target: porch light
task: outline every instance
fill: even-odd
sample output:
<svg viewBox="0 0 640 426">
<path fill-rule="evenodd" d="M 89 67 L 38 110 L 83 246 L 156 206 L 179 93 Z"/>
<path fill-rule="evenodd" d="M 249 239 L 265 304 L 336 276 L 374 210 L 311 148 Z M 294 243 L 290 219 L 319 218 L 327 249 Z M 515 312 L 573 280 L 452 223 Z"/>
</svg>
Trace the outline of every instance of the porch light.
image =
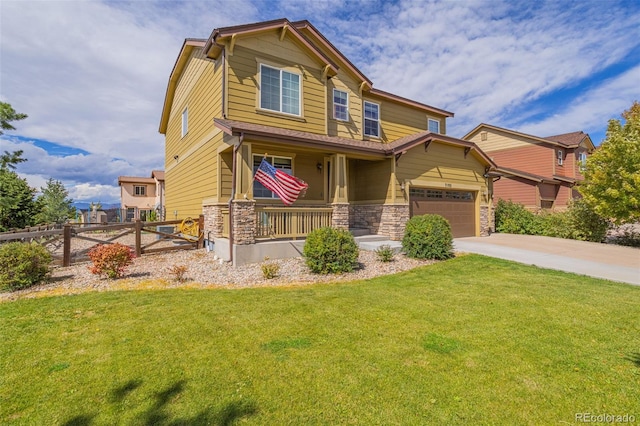
<svg viewBox="0 0 640 426">
<path fill-rule="evenodd" d="M 316 166 L 319 171 L 321 171 L 323 167 L 322 163 L 318 162 Z"/>
</svg>

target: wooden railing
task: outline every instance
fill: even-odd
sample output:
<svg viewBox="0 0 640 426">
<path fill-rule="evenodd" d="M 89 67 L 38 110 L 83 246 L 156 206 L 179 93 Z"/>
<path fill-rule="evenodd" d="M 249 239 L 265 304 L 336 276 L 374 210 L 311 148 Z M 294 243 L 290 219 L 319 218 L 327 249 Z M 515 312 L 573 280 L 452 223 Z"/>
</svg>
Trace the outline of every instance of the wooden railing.
<svg viewBox="0 0 640 426">
<path fill-rule="evenodd" d="M 308 235 L 313 230 L 322 227 L 331 226 L 332 218 L 332 208 L 306 208 L 284 207 L 263 207 L 261 208 L 256 208 L 256 238 L 289 238 L 294 239 Z"/>
</svg>

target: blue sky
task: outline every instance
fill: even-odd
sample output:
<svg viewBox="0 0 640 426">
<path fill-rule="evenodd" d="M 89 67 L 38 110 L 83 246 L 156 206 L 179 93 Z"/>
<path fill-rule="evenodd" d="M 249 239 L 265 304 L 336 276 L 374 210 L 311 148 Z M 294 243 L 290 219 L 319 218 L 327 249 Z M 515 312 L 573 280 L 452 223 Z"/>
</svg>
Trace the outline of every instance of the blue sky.
<svg viewBox="0 0 640 426">
<path fill-rule="evenodd" d="M 214 28 L 286 17 L 291 20 L 308 19 L 374 83 L 374 87 L 454 112 L 456 116 L 448 121 L 448 134 L 459 138 L 482 122 L 541 136 L 584 130 L 598 145 L 604 137 L 608 120 L 617 117 L 640 97 L 640 8 L 638 1 L 437 1 L 257 1 L 245 0 L 209 2 L 151 1 L 115 2 L 82 1 L 40 2 L 3 0 L 0 5 L 0 99 L 30 117 L 14 124 L 18 130 L 0 135 L 0 151 L 22 149 L 28 161 L 18 165 L 18 173 L 37 189 L 50 178 L 62 181 L 76 202 L 119 203 L 118 175 L 146 176 L 164 166 L 164 137 L 157 132 L 168 78 L 185 37 L 207 38 Z"/>
</svg>

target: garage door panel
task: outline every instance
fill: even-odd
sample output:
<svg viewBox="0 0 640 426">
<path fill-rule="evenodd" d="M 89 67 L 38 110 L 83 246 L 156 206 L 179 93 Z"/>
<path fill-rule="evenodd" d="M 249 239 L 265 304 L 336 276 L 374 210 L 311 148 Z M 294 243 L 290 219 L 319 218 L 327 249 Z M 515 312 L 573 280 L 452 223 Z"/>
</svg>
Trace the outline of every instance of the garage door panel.
<svg viewBox="0 0 640 426">
<path fill-rule="evenodd" d="M 410 196 L 411 206 L 411 215 L 436 214 L 443 216 L 448 220 L 451 226 L 453 237 L 475 236 L 475 203 L 473 193 L 461 191 L 449 191 L 429 190 L 413 189 Z"/>
</svg>

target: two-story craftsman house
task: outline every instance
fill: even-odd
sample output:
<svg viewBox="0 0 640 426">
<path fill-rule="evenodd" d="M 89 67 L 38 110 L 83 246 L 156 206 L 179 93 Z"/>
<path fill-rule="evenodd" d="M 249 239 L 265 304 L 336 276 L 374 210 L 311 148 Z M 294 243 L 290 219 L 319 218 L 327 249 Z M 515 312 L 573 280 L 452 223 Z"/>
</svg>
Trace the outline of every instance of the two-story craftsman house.
<svg viewBox="0 0 640 426">
<path fill-rule="evenodd" d="M 482 236 L 492 227 L 490 187 L 487 172 L 495 165 L 474 143 L 446 136 L 447 120 L 453 113 L 373 88 L 373 83 L 307 21 L 293 22 L 282 19 L 267 22 L 215 29 L 208 39 L 186 39 L 169 78 L 159 131 L 166 136 L 166 209 L 168 219 L 205 214 L 206 239 L 215 241 L 216 253 L 235 262 L 261 261 L 264 256 L 279 257 L 274 241 L 303 237 L 312 229 L 323 226 L 360 230 L 401 240 L 406 222 L 412 214 L 440 213 L 450 221 L 455 236 Z M 305 194 L 286 207 L 277 196 L 253 178 L 263 158 L 283 172 L 293 175 L 309 184 Z M 273 241 L 267 252 L 264 241 Z"/>
<path fill-rule="evenodd" d="M 580 196 L 574 186 L 583 179 L 581 171 L 585 164 L 587 157 L 595 148 L 588 134 L 581 131 L 546 137 L 535 136 L 486 124 L 481 124 L 462 138 L 474 142 L 484 150 L 498 166 L 497 171 L 502 175 L 501 179 L 494 182 L 493 191 L 495 199 L 511 200 L 522 204 L 531 210 L 542 209 L 554 209 L 561 210 L 566 208 L 570 200 Z"/>
</svg>

